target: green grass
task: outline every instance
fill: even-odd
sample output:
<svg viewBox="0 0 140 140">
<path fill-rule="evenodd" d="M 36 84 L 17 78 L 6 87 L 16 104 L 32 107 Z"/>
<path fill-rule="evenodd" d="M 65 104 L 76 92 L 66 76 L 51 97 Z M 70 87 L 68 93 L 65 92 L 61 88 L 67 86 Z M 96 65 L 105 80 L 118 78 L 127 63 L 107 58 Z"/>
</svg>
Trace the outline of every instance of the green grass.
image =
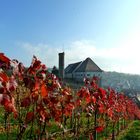
<svg viewBox="0 0 140 140">
<path fill-rule="evenodd" d="M 89 138 L 89 133 L 92 133 L 94 124 L 93 125 L 94 119 L 93 117 L 90 117 L 90 120 L 88 125 L 88 120 L 85 113 L 82 113 L 80 118 L 79 121 L 80 124 L 79 129 L 77 135 L 74 135 L 73 130 L 72 132 L 70 131 L 66 132 L 63 136 L 63 129 L 58 126 L 53 119 L 50 122 L 50 124 L 46 125 L 46 129 L 49 135 L 50 134 L 55 134 L 53 137 L 54 139 L 59 140 L 88 140 Z M 130 123 L 129 127 L 122 133 L 120 131 L 119 139 L 117 135 L 117 140 L 140 140 L 140 120 L 138 121 L 133 121 L 131 124 L 131 121 L 126 121 L 126 124 Z M 110 137 L 112 129 L 112 124 L 109 120 L 108 125 L 108 127 L 102 132 L 97 134 L 97 140 L 102 140 Z M 38 123 L 34 122 L 33 128 L 32 131 L 31 130 L 31 125 L 30 123 L 23 136 L 23 140 L 26 139 L 31 139 L 27 137 L 31 136 L 30 135 L 30 132 L 32 132 L 32 133 L 31 137 L 35 137 L 37 136 L 36 131 L 38 127 L 39 129 Z M 15 140 L 17 135 L 17 129 L 12 129 L 14 130 L 10 133 L 9 134 L 10 140 Z M 0 133 L 0 140 L 7 140 L 6 132 L 4 133 Z M 17 121 L 14 120 L 12 114 L 10 114 L 10 118 L 9 121 L 13 124 L 17 124 Z M 1 114 L 0 112 L 0 124 L 4 124 L 4 115 L 3 113 Z M 71 130 L 70 123 L 70 117 L 67 121 L 67 124 L 65 128 L 69 130 L 70 128 Z M 123 125 L 123 120 L 120 120 L 120 127 L 122 123 Z M 117 127 L 119 128 L 117 124 L 114 131 L 117 131 Z M 57 132 L 59 133 L 56 133 Z"/>
<path fill-rule="evenodd" d="M 118 140 L 140 140 L 140 120 L 135 120 L 132 125 L 128 128 L 126 132 L 117 139 Z"/>
</svg>

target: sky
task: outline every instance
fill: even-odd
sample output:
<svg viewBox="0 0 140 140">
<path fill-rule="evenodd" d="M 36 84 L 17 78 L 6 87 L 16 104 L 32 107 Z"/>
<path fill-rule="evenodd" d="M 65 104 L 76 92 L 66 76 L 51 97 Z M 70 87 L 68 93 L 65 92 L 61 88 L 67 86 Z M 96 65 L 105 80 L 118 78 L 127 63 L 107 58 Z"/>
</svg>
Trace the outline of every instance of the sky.
<svg viewBox="0 0 140 140">
<path fill-rule="evenodd" d="M 7 56 L 12 59 L 16 59 L 22 62 L 25 66 L 29 66 L 31 62 L 33 54 L 35 55 L 44 63 L 49 67 L 58 66 L 58 53 L 65 51 L 65 67 L 69 64 L 84 60 L 89 56 L 103 71 L 113 71 L 136 74 L 140 74 L 140 63 L 139 65 L 140 56 L 140 0 L 0 0 L 0 52 L 3 52 Z"/>
</svg>

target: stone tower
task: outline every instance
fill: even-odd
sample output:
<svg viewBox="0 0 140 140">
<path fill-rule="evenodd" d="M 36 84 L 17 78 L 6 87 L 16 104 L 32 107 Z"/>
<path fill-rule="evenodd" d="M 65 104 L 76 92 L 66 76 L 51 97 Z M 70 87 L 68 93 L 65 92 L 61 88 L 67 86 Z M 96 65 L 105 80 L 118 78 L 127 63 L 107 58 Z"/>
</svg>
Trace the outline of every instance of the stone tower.
<svg viewBox="0 0 140 140">
<path fill-rule="evenodd" d="M 63 81 L 64 77 L 64 52 L 60 53 L 59 54 L 59 79 L 60 77 Z"/>
</svg>

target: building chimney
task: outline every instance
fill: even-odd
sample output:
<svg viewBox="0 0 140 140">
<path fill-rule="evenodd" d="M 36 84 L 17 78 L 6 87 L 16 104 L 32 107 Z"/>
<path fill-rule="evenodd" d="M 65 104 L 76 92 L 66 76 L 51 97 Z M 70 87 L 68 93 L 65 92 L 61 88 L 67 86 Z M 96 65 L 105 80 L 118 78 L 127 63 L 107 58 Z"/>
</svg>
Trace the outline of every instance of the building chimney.
<svg viewBox="0 0 140 140">
<path fill-rule="evenodd" d="M 59 79 L 60 77 L 63 81 L 64 77 L 64 52 L 60 53 L 59 54 Z"/>
</svg>

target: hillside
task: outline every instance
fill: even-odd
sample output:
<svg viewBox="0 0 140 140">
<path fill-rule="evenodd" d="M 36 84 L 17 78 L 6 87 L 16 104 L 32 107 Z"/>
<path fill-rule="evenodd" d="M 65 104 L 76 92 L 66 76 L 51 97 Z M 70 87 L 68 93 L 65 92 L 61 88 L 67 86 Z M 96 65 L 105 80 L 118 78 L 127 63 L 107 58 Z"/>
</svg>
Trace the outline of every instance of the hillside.
<svg viewBox="0 0 140 140">
<path fill-rule="evenodd" d="M 133 89 L 139 91 L 140 91 L 140 75 L 124 74 L 125 73 L 111 72 L 104 72 L 102 78 L 102 85 L 103 87 L 107 87 L 109 86 L 116 89 L 116 90 L 129 89 Z"/>
<path fill-rule="evenodd" d="M 113 88 L 117 91 L 122 91 L 134 101 L 136 102 L 139 107 L 140 107 L 140 75 L 124 74 L 125 73 L 111 72 L 104 72 L 102 78 L 102 86 L 105 87 L 109 87 Z"/>
</svg>

